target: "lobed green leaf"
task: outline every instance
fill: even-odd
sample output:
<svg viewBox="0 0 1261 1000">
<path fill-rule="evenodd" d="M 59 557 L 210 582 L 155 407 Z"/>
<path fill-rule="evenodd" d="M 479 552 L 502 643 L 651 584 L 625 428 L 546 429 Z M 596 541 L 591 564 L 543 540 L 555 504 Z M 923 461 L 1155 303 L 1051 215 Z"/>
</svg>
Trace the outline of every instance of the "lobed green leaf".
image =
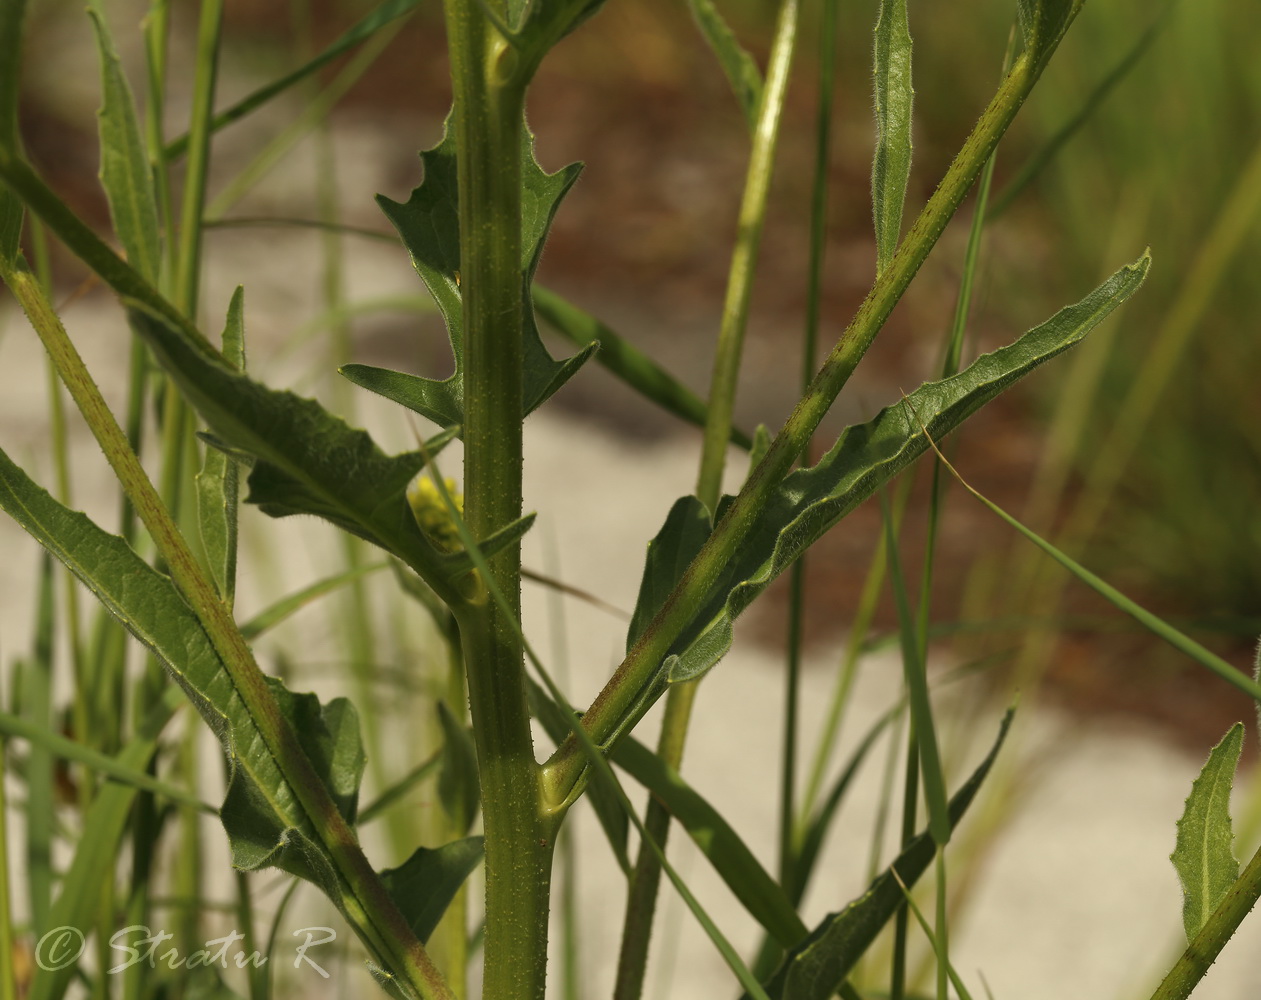
<svg viewBox="0 0 1261 1000">
<path fill-rule="evenodd" d="M 426 462 L 421 452 L 386 457 L 366 432 L 352 428 L 314 401 L 287 391 L 269 388 L 232 369 L 218 354 L 199 349 L 180 329 L 136 302 L 130 302 L 133 325 L 223 445 L 255 459 L 248 481 L 247 502 L 254 503 L 271 516 L 313 513 L 401 557 L 439 587 L 468 568 L 467 557 L 440 553 L 430 545 L 416 525 L 405 497 L 406 486 Z M 430 442 L 430 454 L 437 450 L 445 438 Z"/>
<path fill-rule="evenodd" d="M 404 405 L 445 428 L 456 428 L 464 423 L 463 321 L 459 271 L 461 258 L 459 231 L 455 128 L 449 116 L 442 141 L 421 154 L 425 177 L 405 204 L 378 195 L 378 203 L 400 235 L 419 274 L 433 296 L 445 320 L 454 360 L 454 371 L 448 378 L 438 380 L 362 365 L 348 365 L 340 370 L 352 382 Z M 525 288 L 529 286 L 542 251 L 545 236 L 560 202 L 582 169 L 576 164 L 547 175 L 534 159 L 532 138 L 527 131 L 522 147 L 522 272 Z M 592 343 L 566 361 L 554 361 L 542 343 L 532 309 L 527 304 L 523 325 L 523 417 L 541 405 L 591 357 L 598 345 Z"/>
<path fill-rule="evenodd" d="M 1233 831 L 1229 808 L 1230 794 L 1243 743 L 1243 723 L 1235 723 L 1211 752 L 1186 801 L 1183 814 L 1177 823 L 1176 847 L 1171 857 L 1183 890 L 1183 922 L 1188 942 L 1193 940 L 1233 886 L 1239 875 L 1239 864 L 1233 853 Z"/>
</svg>

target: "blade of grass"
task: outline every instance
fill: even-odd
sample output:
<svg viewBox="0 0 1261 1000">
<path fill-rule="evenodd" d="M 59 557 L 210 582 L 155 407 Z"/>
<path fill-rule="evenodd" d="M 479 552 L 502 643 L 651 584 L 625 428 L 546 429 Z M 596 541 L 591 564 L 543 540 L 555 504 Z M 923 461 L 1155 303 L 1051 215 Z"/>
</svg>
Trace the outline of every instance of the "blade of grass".
<svg viewBox="0 0 1261 1000">
<path fill-rule="evenodd" d="M 1003 520 L 1065 568 L 1073 575 L 1151 632 L 1250 697 L 1261 702 L 1261 684 L 1200 644 L 1136 603 L 1037 534 L 971 486 L 941 453 L 934 442 L 933 447 L 941 461 L 964 488 Z"/>
<path fill-rule="evenodd" d="M 382 4 L 352 26 L 318 55 L 296 69 L 252 92 L 215 116 L 209 125 L 212 133 L 244 117 L 287 89 L 306 79 L 356 45 L 368 39 L 387 24 L 409 13 L 419 6 L 420 0 L 386 0 Z M 187 151 L 191 136 L 185 135 L 172 141 L 165 149 L 165 157 L 169 160 L 177 159 Z"/>
<path fill-rule="evenodd" d="M 441 748 L 387 788 L 381 791 L 377 798 L 359 812 L 357 824 L 361 826 L 377 818 L 397 802 L 438 768 L 442 760 L 442 750 Z"/>
<path fill-rule="evenodd" d="M 99 909 L 103 887 L 113 876 L 119 842 L 138 791 L 133 786 L 119 782 L 109 782 L 103 785 L 83 820 L 84 829 L 92 833 L 79 839 L 71 864 L 61 881 L 61 889 L 49 915 L 49 928 L 90 928 Z M 138 732 L 116 758 L 118 764 L 130 771 L 142 772 L 157 749 L 157 740 L 181 698 L 178 691 L 171 687 L 167 698 L 155 705 L 137 728 Z M 60 1000 L 69 986 L 74 972 L 74 965 L 36 972 L 30 988 L 30 1000 Z"/>
<path fill-rule="evenodd" d="M 835 56 L 838 0 L 824 0 L 820 33 L 818 104 L 815 133 L 815 158 L 812 182 L 808 273 L 806 295 L 806 317 L 802 335 L 802 359 L 798 394 L 805 395 L 816 370 L 822 279 L 827 229 L 827 198 L 831 156 L 831 123 L 835 74 Z M 779 799 L 779 878 L 782 886 L 796 885 L 796 859 L 795 822 L 799 741 L 798 726 L 799 696 L 804 624 L 807 556 L 803 553 L 790 570 L 783 729 Z M 813 436 L 806 441 L 802 460 L 807 466 L 814 461 Z"/>
<path fill-rule="evenodd" d="M 394 23 L 373 34 L 363 47 L 319 94 L 308 102 L 294 120 L 272 138 L 264 148 L 222 188 L 206 207 L 205 220 L 217 220 L 252 187 L 287 155 L 300 140 L 326 119 L 330 111 L 371 67 L 401 29 L 402 23 Z"/>
<path fill-rule="evenodd" d="M 179 787 L 155 778 L 146 771 L 129 767 L 120 757 L 107 755 L 81 743 L 6 712 L 0 712 L 0 732 L 9 737 L 21 737 L 45 753 L 62 760 L 78 762 L 99 773 L 118 780 L 135 788 L 155 793 L 177 803 L 183 804 L 206 813 L 217 814 L 217 808 Z M 182 703 L 182 694 L 171 688 L 173 693 L 169 706 L 172 710 Z M 33 789 L 28 756 L 28 808 Z"/>
<path fill-rule="evenodd" d="M 56 819 L 53 756 L 45 747 L 37 746 L 32 748 L 27 760 L 27 825 L 26 842 L 27 888 L 33 929 L 40 935 L 47 930 L 54 883 L 52 854 Z M 31 729 L 51 733 L 57 726 L 53 700 L 53 649 L 55 618 L 51 557 L 41 552 L 36 613 L 34 654 L 24 673 L 24 692 L 25 712 Z"/>
<path fill-rule="evenodd" d="M 350 582 L 389 567 L 391 563 L 381 562 L 363 566 L 327 577 L 275 602 L 255 615 L 240 626 L 242 634 L 247 640 L 254 640 L 315 600 L 344 586 Z"/>
<path fill-rule="evenodd" d="M 911 910 L 930 944 L 939 957 L 943 955 L 943 949 L 938 937 L 933 932 L 931 927 L 916 903 L 908 888 L 894 868 L 893 874 L 901 889 L 906 902 Z M 971 995 L 961 980 L 952 964 L 942 958 L 951 983 L 959 996 L 960 1000 L 971 1000 Z M 939 989 L 939 997 L 943 996 Z"/>
<path fill-rule="evenodd" d="M 8 806 L 6 790 L 8 769 L 7 755 L 8 741 L 4 735 L 0 735 L 0 956 L 4 956 L 6 962 L 14 960 L 16 955 L 13 931 L 11 889 L 9 881 L 8 818 Z M 17 975 L 2 975 L 0 979 L 0 1000 L 17 1000 Z"/>
<path fill-rule="evenodd" d="M 1098 82 L 1072 116 L 1048 139 L 1029 158 L 995 198 L 985 214 L 987 221 L 992 221 L 1005 212 L 1030 183 L 1051 163 L 1060 151 L 1080 130 L 1106 100 L 1113 90 L 1130 72 L 1146 52 L 1163 27 L 1167 16 L 1174 6 L 1171 2 L 1162 7 L 1134 43 Z"/>
</svg>

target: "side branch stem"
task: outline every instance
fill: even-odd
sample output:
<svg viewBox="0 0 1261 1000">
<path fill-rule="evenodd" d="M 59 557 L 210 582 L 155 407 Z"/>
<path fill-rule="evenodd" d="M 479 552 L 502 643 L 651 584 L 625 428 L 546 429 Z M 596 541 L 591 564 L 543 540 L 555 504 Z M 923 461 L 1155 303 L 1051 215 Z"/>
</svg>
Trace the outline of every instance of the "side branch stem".
<svg viewBox="0 0 1261 1000">
<path fill-rule="evenodd" d="M 801 454 L 822 419 L 949 222 L 1036 81 L 1040 67 L 1022 56 L 1002 83 L 937 188 L 906 235 L 897 253 L 880 276 L 763 458 L 641 638 L 582 717 L 593 742 L 607 750 L 647 711 L 665 685 L 659 673 L 669 648 L 706 600 L 723 567 L 732 559 L 771 496 Z M 587 765 L 576 739 L 569 738 L 557 750 L 544 768 L 550 795 L 561 795 L 583 780 Z"/>
</svg>

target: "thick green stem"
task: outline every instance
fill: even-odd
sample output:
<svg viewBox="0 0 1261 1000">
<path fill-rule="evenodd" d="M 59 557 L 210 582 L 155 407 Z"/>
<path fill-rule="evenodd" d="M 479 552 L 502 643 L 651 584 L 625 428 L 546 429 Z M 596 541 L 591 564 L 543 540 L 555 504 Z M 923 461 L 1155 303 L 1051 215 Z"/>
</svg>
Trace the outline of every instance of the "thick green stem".
<svg viewBox="0 0 1261 1000">
<path fill-rule="evenodd" d="M 595 744 L 606 746 L 628 730 L 656 699 L 650 696 L 662 685 L 660 670 L 668 649 L 707 599 L 721 571 L 735 555 L 773 493 L 788 472 L 936 242 L 1031 89 L 1042 66 L 1022 57 L 1002 84 L 886 269 L 882 272 L 860 308 L 759 464 L 657 615 L 582 718 Z M 546 768 L 550 794 L 558 796 L 581 780 L 587 764 L 575 740 L 569 739 L 555 753 Z"/>
<path fill-rule="evenodd" d="M 447 0 L 446 15 L 454 95 L 454 125 L 457 143 L 464 340 L 465 521 L 475 538 L 485 538 L 521 516 L 523 323 L 525 296 L 521 230 L 523 107 L 525 86 L 516 52 L 507 44 L 477 0 Z M 497 1000 L 543 1000 L 554 823 L 546 816 L 540 792 L 539 767 L 534 755 L 524 677 L 523 650 L 516 624 L 520 613 L 520 553 L 514 544 L 492 556 L 488 567 L 507 606 L 489 600 L 485 591 L 456 610 L 465 657 L 470 707 L 482 789 L 486 883 L 484 994 Z"/>
</svg>

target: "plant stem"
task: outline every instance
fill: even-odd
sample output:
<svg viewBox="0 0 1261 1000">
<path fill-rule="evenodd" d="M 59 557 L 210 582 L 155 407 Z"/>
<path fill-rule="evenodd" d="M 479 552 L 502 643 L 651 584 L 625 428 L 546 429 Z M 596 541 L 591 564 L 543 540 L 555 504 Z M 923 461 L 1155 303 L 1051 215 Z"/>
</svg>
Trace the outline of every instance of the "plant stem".
<svg viewBox="0 0 1261 1000">
<path fill-rule="evenodd" d="M 521 225 L 524 84 L 517 56 L 477 0 L 447 0 L 445 7 L 454 98 L 453 120 L 457 145 L 464 340 L 465 520 L 474 537 L 482 539 L 521 517 L 523 322 L 525 304 Z M 544 815 L 524 681 L 523 648 L 515 624 L 520 614 L 520 552 L 514 543 L 490 558 L 488 568 L 507 606 L 489 600 L 485 590 L 455 609 L 464 648 L 470 707 L 482 791 L 485 856 L 486 908 L 484 994 L 497 1000 L 542 1000 L 544 994 L 551 863 L 555 823 Z"/>
<path fill-rule="evenodd" d="M 771 175 L 796 39 L 800 0 L 783 0 L 779 12 L 766 80 L 754 128 L 752 147 L 738 218 L 738 236 L 732 257 L 710 389 L 696 496 L 713 512 L 721 496 L 726 454 L 730 440 L 736 390 L 757 255 L 767 208 Z M 614 1000 L 637 1000 L 641 995 L 661 873 L 658 851 L 665 847 L 669 832 L 670 814 L 657 798 L 650 798 L 644 820 L 649 839 L 642 843 L 630 883 Z M 680 768 L 698 680 L 670 688 L 657 750 L 664 763 L 676 770 Z"/>
<path fill-rule="evenodd" d="M 656 698 L 642 696 L 661 687 L 660 668 L 671 645 L 708 598 L 721 571 L 733 558 L 775 490 L 783 480 L 948 223 L 1033 86 L 1044 59 L 1035 64 L 1023 55 L 1003 82 L 885 270 L 878 279 L 765 455 L 641 638 L 582 717 L 595 744 L 606 746 L 631 727 Z M 569 739 L 555 752 L 546 769 L 551 795 L 561 794 L 581 780 L 587 764 L 575 740 Z"/>
</svg>

